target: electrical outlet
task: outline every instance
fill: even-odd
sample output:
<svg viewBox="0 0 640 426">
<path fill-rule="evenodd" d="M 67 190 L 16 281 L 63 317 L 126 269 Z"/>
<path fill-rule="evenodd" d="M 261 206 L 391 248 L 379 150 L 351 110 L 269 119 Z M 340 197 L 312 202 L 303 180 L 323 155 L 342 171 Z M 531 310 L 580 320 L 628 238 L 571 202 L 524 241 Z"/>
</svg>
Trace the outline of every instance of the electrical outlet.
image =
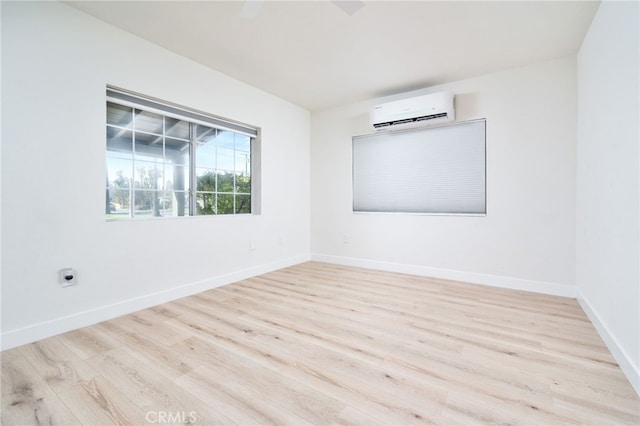
<svg viewBox="0 0 640 426">
<path fill-rule="evenodd" d="M 59 271 L 59 283 L 64 287 L 73 286 L 77 284 L 77 272 L 72 268 L 64 268 Z"/>
<path fill-rule="evenodd" d="M 348 234 L 343 234 L 343 243 L 345 244 L 349 244 L 350 242 L 350 235 Z"/>
</svg>

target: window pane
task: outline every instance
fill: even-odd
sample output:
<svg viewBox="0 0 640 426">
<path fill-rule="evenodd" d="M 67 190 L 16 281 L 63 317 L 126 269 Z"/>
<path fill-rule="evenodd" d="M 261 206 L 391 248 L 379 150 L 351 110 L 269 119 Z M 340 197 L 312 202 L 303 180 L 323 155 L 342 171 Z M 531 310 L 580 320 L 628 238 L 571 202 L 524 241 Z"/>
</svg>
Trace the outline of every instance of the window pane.
<svg viewBox="0 0 640 426">
<path fill-rule="evenodd" d="M 137 215 L 139 211 L 150 211 L 151 207 L 151 201 L 152 197 L 151 195 L 151 191 L 132 191 L 133 198 L 132 202 Z"/>
<path fill-rule="evenodd" d="M 164 166 L 165 178 L 165 188 L 173 187 L 178 190 L 183 190 L 188 189 L 189 179 L 189 142 L 179 141 L 175 139 L 166 138 L 165 145 L 165 162 Z"/>
<path fill-rule="evenodd" d="M 189 142 L 173 138 L 167 137 L 165 139 L 165 156 L 172 161 L 179 157 L 188 158 L 189 152 Z"/>
<path fill-rule="evenodd" d="M 170 163 L 165 165 L 164 171 L 165 175 L 165 182 L 164 189 L 169 191 L 173 190 L 180 191 L 189 191 L 189 167 L 185 165 L 179 164 L 172 164 Z"/>
<path fill-rule="evenodd" d="M 239 193 L 245 193 L 249 194 L 251 191 L 251 180 L 249 176 L 243 175 L 241 176 L 236 176 L 236 192 Z"/>
<path fill-rule="evenodd" d="M 134 207 L 134 216 L 137 217 L 143 216 L 152 217 L 160 217 L 160 197 L 161 193 L 157 191 L 134 191 L 134 196 L 135 200 Z"/>
<path fill-rule="evenodd" d="M 189 210 L 188 193 L 180 191 L 175 191 L 171 192 L 167 192 L 164 197 L 171 201 L 167 204 L 168 208 L 164 211 L 166 216 L 182 216 L 189 215 Z"/>
<path fill-rule="evenodd" d="M 217 169 L 227 171 L 234 171 L 234 151 L 231 149 L 222 148 L 218 147 L 217 152 Z"/>
<path fill-rule="evenodd" d="M 163 132 L 163 118 L 161 115 L 142 110 L 136 109 L 135 126 L 135 130 L 140 131 L 154 133 L 160 136 Z"/>
<path fill-rule="evenodd" d="M 217 129 L 206 126 L 200 125 L 196 125 L 197 127 L 196 134 L 196 138 L 198 141 L 203 143 L 214 142 L 218 132 Z"/>
<path fill-rule="evenodd" d="M 218 194 L 217 199 L 217 214 L 234 214 L 234 195 L 230 194 Z"/>
<path fill-rule="evenodd" d="M 136 162 L 135 165 L 134 178 L 135 176 L 134 185 L 136 189 L 163 189 L 163 167 L 161 163 Z"/>
<path fill-rule="evenodd" d="M 133 152 L 133 132 L 111 127 L 107 127 L 106 133 L 107 135 L 107 151 L 113 155 L 119 156 L 123 158 L 132 158 Z"/>
<path fill-rule="evenodd" d="M 251 196 L 249 195 L 237 195 L 236 198 L 236 213 L 251 213 Z"/>
<path fill-rule="evenodd" d="M 107 217 L 111 219 L 116 219 L 129 218 L 130 192 L 129 190 L 110 189 L 108 192 L 109 194 L 109 212 Z"/>
<path fill-rule="evenodd" d="M 130 160 L 126 160 L 118 158 L 114 158 L 109 155 L 107 157 L 107 176 L 108 186 L 111 188 L 129 188 L 131 184 L 132 180 L 133 162 Z"/>
<path fill-rule="evenodd" d="M 145 133 L 135 132 L 135 154 L 137 158 L 144 157 L 148 160 L 152 160 L 153 158 L 162 159 L 164 154 L 163 145 L 163 138 L 162 136 L 146 134 Z"/>
<path fill-rule="evenodd" d="M 218 173 L 217 177 L 218 179 L 218 192 L 234 193 L 234 177 L 235 177 L 233 173 L 227 173 Z"/>
<path fill-rule="evenodd" d="M 246 175 L 250 175 L 250 155 L 251 154 L 239 151 L 235 151 L 235 170 L 236 174 Z"/>
<path fill-rule="evenodd" d="M 196 201 L 197 215 L 211 215 L 216 214 L 216 194 L 212 193 L 198 193 L 196 196 Z"/>
<path fill-rule="evenodd" d="M 235 136 L 235 149 L 241 151 L 250 152 L 250 146 L 251 138 L 248 136 L 237 134 Z"/>
<path fill-rule="evenodd" d="M 131 128 L 133 123 L 133 108 L 109 102 L 107 102 L 107 124 L 115 125 L 121 127 Z"/>
<path fill-rule="evenodd" d="M 201 191 L 216 192 L 216 175 L 214 171 L 206 169 L 197 169 L 197 188 L 196 186 L 197 191 Z"/>
<path fill-rule="evenodd" d="M 205 143 L 198 142 L 196 150 L 196 167 L 201 168 L 205 168 L 216 169 L 216 154 L 215 139 L 213 138 Z"/>
<path fill-rule="evenodd" d="M 230 149 L 234 149 L 234 143 L 235 135 L 233 132 L 227 131 L 219 131 L 217 139 L 217 143 L 218 147 L 228 148 Z"/>
<path fill-rule="evenodd" d="M 156 205 L 152 204 L 154 203 L 153 197 L 152 200 L 151 208 L 152 212 L 152 215 L 158 217 L 169 217 L 178 216 L 178 210 L 176 204 L 176 199 L 173 192 L 159 191 L 151 194 L 152 197 L 155 195 L 157 198 L 155 200 Z M 184 193 L 181 193 L 181 194 L 184 201 Z M 184 210 L 182 210 L 182 211 L 184 216 Z"/>
<path fill-rule="evenodd" d="M 185 121 L 169 117 L 165 117 L 165 131 L 166 135 L 170 137 L 179 138 L 187 141 L 190 139 L 189 128 L 189 123 Z"/>
</svg>

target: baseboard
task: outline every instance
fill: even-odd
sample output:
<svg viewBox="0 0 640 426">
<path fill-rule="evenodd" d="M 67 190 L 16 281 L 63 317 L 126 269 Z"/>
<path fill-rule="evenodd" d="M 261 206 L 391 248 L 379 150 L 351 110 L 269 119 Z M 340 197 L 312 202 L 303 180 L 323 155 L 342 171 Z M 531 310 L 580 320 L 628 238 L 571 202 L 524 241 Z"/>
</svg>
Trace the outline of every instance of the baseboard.
<svg viewBox="0 0 640 426">
<path fill-rule="evenodd" d="M 589 302 L 585 299 L 583 294 L 579 292 L 577 298 L 578 302 L 589 319 L 594 326 L 607 347 L 625 375 L 636 392 L 640 397 L 640 371 L 637 365 L 634 365 L 631 358 L 621 346 Z"/>
<path fill-rule="evenodd" d="M 494 275 L 423 266 L 388 262 L 320 254 L 311 254 L 311 260 L 316 261 L 393 272 L 447 279 L 497 287 L 527 291 L 572 298 L 577 296 L 575 285 L 563 284 Z"/>
<path fill-rule="evenodd" d="M 12 348 L 93 324 L 191 295 L 283 268 L 305 262 L 310 260 L 309 255 L 300 255 L 294 257 L 259 265 L 196 282 L 191 283 L 154 293 L 89 310 L 78 312 L 73 314 L 2 333 L 0 340 L 0 348 L 4 350 Z"/>
</svg>

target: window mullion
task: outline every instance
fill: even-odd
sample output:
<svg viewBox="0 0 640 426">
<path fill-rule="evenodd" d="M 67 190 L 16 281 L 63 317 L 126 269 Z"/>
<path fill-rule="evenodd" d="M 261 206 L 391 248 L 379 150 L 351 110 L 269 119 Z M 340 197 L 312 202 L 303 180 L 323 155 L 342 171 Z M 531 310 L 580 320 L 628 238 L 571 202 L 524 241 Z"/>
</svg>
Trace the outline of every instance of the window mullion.
<svg viewBox="0 0 640 426">
<path fill-rule="evenodd" d="M 136 109 L 132 107 L 132 167 L 130 180 L 129 187 L 130 192 L 129 201 L 130 199 L 129 208 L 129 217 L 134 219 L 135 205 L 136 199 L 135 176 L 136 154 Z"/>
<path fill-rule="evenodd" d="M 189 123 L 189 134 L 190 138 L 189 153 L 189 216 L 196 216 L 197 212 L 196 192 L 197 190 L 196 161 L 196 153 L 197 149 L 196 136 L 196 124 L 192 123 Z"/>
</svg>

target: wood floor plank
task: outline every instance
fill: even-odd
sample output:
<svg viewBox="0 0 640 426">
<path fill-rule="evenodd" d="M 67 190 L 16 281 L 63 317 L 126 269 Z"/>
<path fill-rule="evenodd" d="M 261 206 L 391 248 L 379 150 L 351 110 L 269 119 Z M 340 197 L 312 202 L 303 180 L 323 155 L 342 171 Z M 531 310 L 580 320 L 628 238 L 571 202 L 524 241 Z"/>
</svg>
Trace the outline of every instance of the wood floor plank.
<svg viewBox="0 0 640 426">
<path fill-rule="evenodd" d="M 144 419 L 146 413 L 123 395 L 121 391 L 101 376 L 97 376 L 89 380 L 80 383 L 76 386 L 60 392 L 60 396 L 81 424 L 90 425 L 126 425 L 139 424 L 141 419 Z"/>
<path fill-rule="evenodd" d="M 190 371 L 199 366 L 190 363 L 180 357 L 178 353 L 170 349 L 170 342 L 156 339 L 153 335 L 144 335 L 137 333 L 131 332 L 126 329 L 122 328 L 121 323 L 111 322 L 105 322 L 95 326 L 96 329 L 101 330 L 105 333 L 118 336 L 120 342 L 128 348 L 136 348 L 128 353 L 139 361 L 156 365 L 161 365 L 164 367 L 159 372 L 170 379 L 174 379 Z"/>
<path fill-rule="evenodd" d="M 67 346 L 71 350 L 81 359 L 85 359 L 108 351 L 114 348 L 111 344 L 117 344 L 117 341 L 101 334 L 96 330 L 95 326 L 91 326 L 71 331 L 57 336 L 58 340 Z"/>
<path fill-rule="evenodd" d="M 231 284 L 2 353 L 2 425 L 55 424 L 244 424 L 331 425 L 487 424 L 594 425 L 640 424 L 640 400 L 579 305 L 574 299 L 416 276 L 309 262 Z"/>
<path fill-rule="evenodd" d="M 24 347 L 2 352 L 1 395 L 1 417 L 3 425 L 33 425 L 48 424 L 67 425 L 80 424 L 79 420 L 75 417 L 62 400 L 46 383 L 46 379 L 39 375 L 28 361 L 22 355 Z"/>
<path fill-rule="evenodd" d="M 249 387 L 244 385 L 239 381 L 232 379 L 236 376 L 222 375 L 208 367 L 200 367 L 176 380 L 176 384 L 188 389 L 196 395 L 207 395 L 206 401 L 213 401 L 217 410 L 238 424 L 285 425 L 312 425 L 312 423 L 273 403 L 257 390 L 261 386 L 259 382 Z"/>
<path fill-rule="evenodd" d="M 182 418 L 190 418 L 189 413 L 194 413 L 197 424 L 207 424 L 213 419 L 222 424 L 235 424 L 231 420 L 223 415 L 211 405 L 204 403 L 189 391 L 175 384 L 175 380 L 169 379 L 170 373 L 163 373 L 163 364 L 155 364 L 150 360 L 141 360 L 139 354 L 133 355 L 135 349 L 123 348 L 92 358 L 88 362 L 97 369 L 103 372 L 103 376 L 112 386 L 116 387 L 123 396 L 134 403 L 137 408 L 134 413 L 126 413 L 134 418 L 132 424 L 145 424 L 148 413 L 172 413 L 178 415 Z"/>
<path fill-rule="evenodd" d="M 243 388 L 243 393 L 253 395 L 254 398 L 262 398 L 304 420 L 316 424 L 329 424 L 345 408 L 345 404 L 328 395 L 319 394 L 313 389 L 303 383 L 293 380 L 282 380 L 281 374 L 273 369 L 263 368 L 248 358 L 238 356 L 212 343 L 193 337 L 173 347 L 180 346 L 183 356 L 196 359 L 204 365 L 221 381 L 228 383 L 236 382 L 237 371 L 245 371 L 249 374 L 243 381 L 235 384 Z"/>
<path fill-rule="evenodd" d="M 78 383 L 90 380 L 98 375 L 99 373 L 78 357 L 70 350 L 56 337 L 29 344 L 25 346 L 22 352 L 22 356 L 31 364 L 38 375 L 45 380 L 49 387 L 56 392 L 60 392 L 70 387 L 75 387 Z"/>
</svg>

